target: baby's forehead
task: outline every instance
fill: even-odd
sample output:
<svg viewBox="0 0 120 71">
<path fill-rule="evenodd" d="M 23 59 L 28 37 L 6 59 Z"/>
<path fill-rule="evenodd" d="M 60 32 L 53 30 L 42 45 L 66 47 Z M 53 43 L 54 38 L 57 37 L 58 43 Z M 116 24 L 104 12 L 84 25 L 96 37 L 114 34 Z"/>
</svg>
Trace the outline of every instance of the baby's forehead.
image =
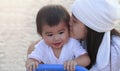
<svg viewBox="0 0 120 71">
<path fill-rule="evenodd" d="M 52 24 L 52 25 L 48 23 L 44 24 L 43 27 L 56 28 L 56 27 L 59 28 L 66 27 L 67 26 L 65 22 L 58 22 L 60 23 Z"/>
<path fill-rule="evenodd" d="M 50 23 L 44 22 L 42 26 L 47 26 L 52 27 L 61 26 L 59 25 L 63 26 L 61 25 L 67 26 L 69 24 L 64 21 L 60 21 L 55 23 Z"/>
</svg>

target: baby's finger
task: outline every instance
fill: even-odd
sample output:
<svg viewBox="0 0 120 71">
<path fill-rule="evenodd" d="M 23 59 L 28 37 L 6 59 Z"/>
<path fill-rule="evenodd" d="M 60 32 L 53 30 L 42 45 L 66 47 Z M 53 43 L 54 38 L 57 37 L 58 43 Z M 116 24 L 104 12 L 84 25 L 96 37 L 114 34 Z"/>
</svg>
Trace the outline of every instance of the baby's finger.
<svg viewBox="0 0 120 71">
<path fill-rule="evenodd" d="M 70 71 L 70 61 L 67 62 L 67 67 L 66 67 L 68 71 Z"/>
<path fill-rule="evenodd" d="M 32 71 L 32 66 L 29 66 L 28 71 Z"/>
<path fill-rule="evenodd" d="M 32 64 L 32 71 L 35 71 L 36 69 L 36 68 L 35 64 Z"/>
<path fill-rule="evenodd" d="M 36 71 L 34 70 L 35 68 L 35 64 L 36 63 L 32 62 L 29 64 L 29 68 L 28 71 Z"/>
<path fill-rule="evenodd" d="M 68 69 L 67 68 L 67 62 L 64 62 L 64 70 Z"/>
<path fill-rule="evenodd" d="M 35 64 L 35 70 L 38 66 L 39 64 L 40 63 L 36 61 Z"/>
<path fill-rule="evenodd" d="M 70 71 L 74 71 L 74 62 L 72 60 L 70 63 Z"/>
<path fill-rule="evenodd" d="M 26 67 L 26 71 L 31 71 L 32 68 L 29 63 L 28 65 L 27 63 Z"/>
</svg>

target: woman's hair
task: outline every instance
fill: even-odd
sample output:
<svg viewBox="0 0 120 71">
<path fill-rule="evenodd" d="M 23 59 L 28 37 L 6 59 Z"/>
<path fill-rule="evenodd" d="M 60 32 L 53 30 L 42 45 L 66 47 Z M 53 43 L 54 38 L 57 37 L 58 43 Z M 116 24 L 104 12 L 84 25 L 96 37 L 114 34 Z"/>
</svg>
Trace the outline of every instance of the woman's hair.
<svg viewBox="0 0 120 71">
<path fill-rule="evenodd" d="M 70 18 L 69 14 L 65 8 L 63 6 L 59 5 L 49 5 L 42 7 L 39 11 L 37 15 L 36 22 L 38 35 L 39 33 L 41 36 L 42 32 L 42 26 L 45 25 L 52 26 L 50 27 L 58 25 L 60 22 L 64 22 L 68 28 L 69 30 L 69 24 Z"/>
<path fill-rule="evenodd" d="M 87 51 L 89 56 L 91 60 L 91 63 L 86 67 L 89 69 L 95 64 L 97 56 L 98 50 L 103 38 L 104 33 L 100 33 L 93 30 L 87 27 L 88 32 L 87 35 L 86 41 Z M 120 36 L 120 34 L 117 30 L 113 29 L 111 32 L 111 38 L 112 36 L 113 35 Z"/>
<path fill-rule="evenodd" d="M 120 32 L 115 29 L 114 28 L 111 32 L 111 36 L 112 35 L 120 36 Z"/>
</svg>

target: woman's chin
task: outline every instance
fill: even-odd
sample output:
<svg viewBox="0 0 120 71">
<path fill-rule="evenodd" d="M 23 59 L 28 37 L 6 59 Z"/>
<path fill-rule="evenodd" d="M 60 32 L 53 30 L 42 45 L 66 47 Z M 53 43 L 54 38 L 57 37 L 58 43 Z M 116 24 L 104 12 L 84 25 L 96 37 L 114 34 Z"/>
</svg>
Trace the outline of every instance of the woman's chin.
<svg viewBox="0 0 120 71">
<path fill-rule="evenodd" d="M 70 36 L 75 39 L 81 39 L 79 37 L 75 36 Z"/>
</svg>

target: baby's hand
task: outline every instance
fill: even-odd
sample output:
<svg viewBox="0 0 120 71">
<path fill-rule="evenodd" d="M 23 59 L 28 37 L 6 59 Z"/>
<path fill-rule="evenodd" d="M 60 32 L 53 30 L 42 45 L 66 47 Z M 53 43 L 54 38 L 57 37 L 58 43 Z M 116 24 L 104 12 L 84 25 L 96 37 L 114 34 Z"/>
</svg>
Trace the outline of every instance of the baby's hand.
<svg viewBox="0 0 120 71">
<path fill-rule="evenodd" d="M 28 58 L 26 62 L 26 67 L 27 71 L 35 71 L 38 66 L 39 62 L 37 60 L 30 58 Z"/>
<path fill-rule="evenodd" d="M 75 71 L 75 66 L 77 65 L 77 61 L 73 60 L 69 60 L 65 62 L 64 65 L 64 69 L 68 70 L 69 71 Z"/>
</svg>

